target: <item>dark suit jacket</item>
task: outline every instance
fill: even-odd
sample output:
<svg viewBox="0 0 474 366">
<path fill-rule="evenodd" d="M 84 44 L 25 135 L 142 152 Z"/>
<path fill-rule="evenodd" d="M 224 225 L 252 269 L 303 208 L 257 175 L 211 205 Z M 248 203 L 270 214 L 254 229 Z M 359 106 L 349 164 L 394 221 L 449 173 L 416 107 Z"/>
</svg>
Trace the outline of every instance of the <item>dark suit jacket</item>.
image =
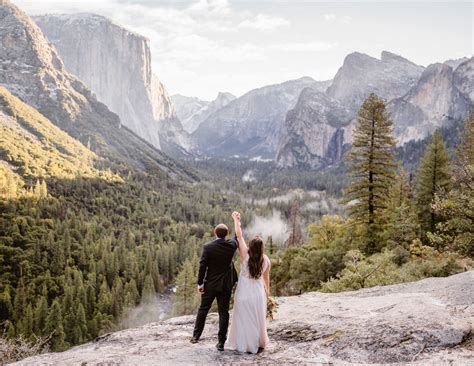
<svg viewBox="0 0 474 366">
<path fill-rule="evenodd" d="M 216 291 L 231 290 L 237 279 L 237 274 L 232 261 L 238 246 L 236 238 L 227 240 L 225 239 L 218 238 L 204 245 L 200 262 L 198 278 L 198 285 L 204 284 L 206 289 L 210 289 Z"/>
</svg>

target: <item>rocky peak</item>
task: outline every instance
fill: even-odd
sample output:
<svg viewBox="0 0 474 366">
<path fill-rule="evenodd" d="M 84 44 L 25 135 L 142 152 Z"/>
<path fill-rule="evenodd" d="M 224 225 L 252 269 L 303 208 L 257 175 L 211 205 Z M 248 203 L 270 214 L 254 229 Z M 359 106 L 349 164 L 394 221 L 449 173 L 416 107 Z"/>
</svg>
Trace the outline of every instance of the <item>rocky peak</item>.
<svg viewBox="0 0 474 366">
<path fill-rule="evenodd" d="M 392 118 L 395 122 L 395 133 L 398 139 L 398 143 L 402 144 L 410 140 L 423 138 L 438 128 L 454 120 L 465 118 L 468 114 L 470 101 L 467 96 L 462 93 L 455 84 L 453 69 L 448 65 L 444 63 L 435 63 L 427 67 L 423 72 L 417 83 L 403 96 L 395 99 L 390 102 L 388 107 L 392 114 Z M 465 85 L 470 85 L 468 80 Z M 470 83 L 472 91 L 472 79 Z"/>
<path fill-rule="evenodd" d="M 401 63 L 405 63 L 411 65 L 418 66 L 409 60 L 397 54 L 387 51 L 382 51 L 380 61 L 388 63 L 392 62 Z"/>
<path fill-rule="evenodd" d="M 38 16 L 33 18 L 60 54 L 68 71 L 78 76 L 96 94 L 98 99 L 119 115 L 122 123 L 140 136 L 159 148 L 177 143 L 174 139 L 186 142 L 184 147 L 189 147 L 191 141 L 186 141 L 186 133 L 175 113 L 171 99 L 162 83 L 152 72 L 149 40 L 114 23 L 108 18 L 96 14 L 80 13 L 78 14 L 61 14 Z M 161 140 L 167 140 L 165 144 L 161 144 Z"/>
<path fill-rule="evenodd" d="M 318 168 L 332 164 L 340 160 L 347 144 L 351 139 L 351 113 L 336 100 L 330 97 L 326 93 L 307 87 L 302 91 L 294 108 L 288 112 L 282 130 L 276 160 L 279 167 L 286 168 L 297 166 L 309 168 Z"/>
<path fill-rule="evenodd" d="M 454 75 L 454 83 L 458 89 L 460 91 L 467 97 L 472 105 L 474 105 L 474 57 L 470 57 L 472 58 L 467 58 L 455 68 Z"/>
<path fill-rule="evenodd" d="M 469 59 L 468 57 L 462 57 L 462 58 L 446 60 L 444 63 L 453 68 L 454 71 L 458 66 L 466 61 L 470 60 Z"/>
<path fill-rule="evenodd" d="M 423 66 L 418 66 L 402 57 L 385 51 L 383 51 L 380 60 L 359 52 L 355 52 L 347 55 L 342 66 L 338 71 L 331 85 L 328 89 L 329 96 L 340 101 L 355 112 L 359 109 L 361 105 L 368 95 L 373 92 L 382 97 L 388 100 L 404 95 L 416 82 L 423 70 Z"/>
<path fill-rule="evenodd" d="M 217 106 L 222 107 L 225 105 L 226 105 L 233 100 L 236 99 L 236 96 L 228 92 L 218 92 L 218 94 L 216 98 L 212 103 L 215 103 L 216 105 Z"/>
<path fill-rule="evenodd" d="M 256 364 L 265 365 L 288 364 L 318 364 L 351 365 L 357 364 L 426 365 L 450 364 L 469 365 L 474 356 L 470 338 L 474 307 L 474 272 L 470 271 L 445 278 L 429 278 L 416 282 L 370 288 L 355 291 L 332 294 L 313 292 L 297 296 L 278 298 L 279 308 L 274 320 L 268 322 L 268 331 L 271 342 L 265 351 L 257 355 L 239 354 L 231 350 L 217 353 L 215 346 L 218 327 L 217 313 L 210 313 L 201 341 L 193 346 L 189 342 L 194 323 L 194 316 L 184 316 L 104 335 L 93 342 L 75 347 L 65 352 L 44 354 L 22 360 L 14 365 L 61 364 L 85 364 L 89 365 L 116 364 L 188 364 L 192 363 L 213 364 Z"/>
<path fill-rule="evenodd" d="M 416 98 L 420 95 L 423 90 L 428 90 L 431 92 L 436 91 L 439 96 L 439 93 L 447 92 L 451 86 L 453 82 L 453 69 L 449 66 L 445 64 L 441 63 L 436 63 L 428 66 L 423 72 L 420 78 L 415 86 L 409 91 L 405 97 L 409 97 Z M 422 93 L 425 97 L 425 93 Z"/>
<path fill-rule="evenodd" d="M 184 128 L 190 133 L 194 132 L 204 120 L 208 118 L 213 113 L 225 106 L 235 99 L 236 97 L 230 93 L 226 92 L 219 92 L 215 100 L 211 102 L 205 101 L 195 97 L 188 97 L 180 95 L 175 95 L 172 97 L 176 110 L 178 116 L 182 122 Z"/>
</svg>

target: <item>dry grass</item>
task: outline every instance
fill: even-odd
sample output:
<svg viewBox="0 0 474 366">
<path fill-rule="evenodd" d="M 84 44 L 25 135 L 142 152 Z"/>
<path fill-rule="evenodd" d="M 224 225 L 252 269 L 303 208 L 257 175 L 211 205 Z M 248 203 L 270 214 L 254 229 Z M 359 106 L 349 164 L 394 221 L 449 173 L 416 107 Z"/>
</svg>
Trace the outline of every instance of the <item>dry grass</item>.
<svg viewBox="0 0 474 366">
<path fill-rule="evenodd" d="M 27 339 L 22 336 L 20 336 L 13 339 L 8 339 L 0 336 L 0 365 L 2 365 L 17 361 L 32 356 L 49 351 L 48 344 L 51 336 L 43 337 L 32 336 L 32 339 Z"/>
</svg>

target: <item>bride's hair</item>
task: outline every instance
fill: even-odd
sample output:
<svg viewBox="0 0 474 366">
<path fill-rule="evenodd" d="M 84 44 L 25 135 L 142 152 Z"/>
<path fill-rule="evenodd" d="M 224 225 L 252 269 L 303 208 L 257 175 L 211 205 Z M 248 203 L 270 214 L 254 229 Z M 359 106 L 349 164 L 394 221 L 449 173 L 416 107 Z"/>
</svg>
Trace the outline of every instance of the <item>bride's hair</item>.
<svg viewBox="0 0 474 366">
<path fill-rule="evenodd" d="M 263 252 L 264 246 L 262 238 L 257 236 L 250 240 L 248 252 L 249 256 L 248 263 L 249 273 L 251 278 L 258 279 L 262 275 L 263 265 Z"/>
</svg>

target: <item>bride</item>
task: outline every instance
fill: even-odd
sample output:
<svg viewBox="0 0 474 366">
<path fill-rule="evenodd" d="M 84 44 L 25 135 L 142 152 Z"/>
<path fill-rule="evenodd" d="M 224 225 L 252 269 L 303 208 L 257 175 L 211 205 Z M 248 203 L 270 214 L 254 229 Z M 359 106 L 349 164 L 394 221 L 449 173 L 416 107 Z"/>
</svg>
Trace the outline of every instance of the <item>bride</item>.
<svg viewBox="0 0 474 366">
<path fill-rule="evenodd" d="M 269 259 L 264 253 L 264 246 L 262 238 L 258 236 L 249 241 L 248 248 L 242 234 L 240 218 L 240 213 L 233 211 L 232 216 L 234 221 L 235 231 L 238 241 L 239 250 L 241 261 L 241 267 L 239 279 L 234 298 L 234 307 L 228 343 L 228 347 L 243 352 L 257 353 L 265 348 L 269 342 L 266 326 L 266 310 L 270 292 L 269 283 L 270 270 L 271 264 Z"/>
</svg>

